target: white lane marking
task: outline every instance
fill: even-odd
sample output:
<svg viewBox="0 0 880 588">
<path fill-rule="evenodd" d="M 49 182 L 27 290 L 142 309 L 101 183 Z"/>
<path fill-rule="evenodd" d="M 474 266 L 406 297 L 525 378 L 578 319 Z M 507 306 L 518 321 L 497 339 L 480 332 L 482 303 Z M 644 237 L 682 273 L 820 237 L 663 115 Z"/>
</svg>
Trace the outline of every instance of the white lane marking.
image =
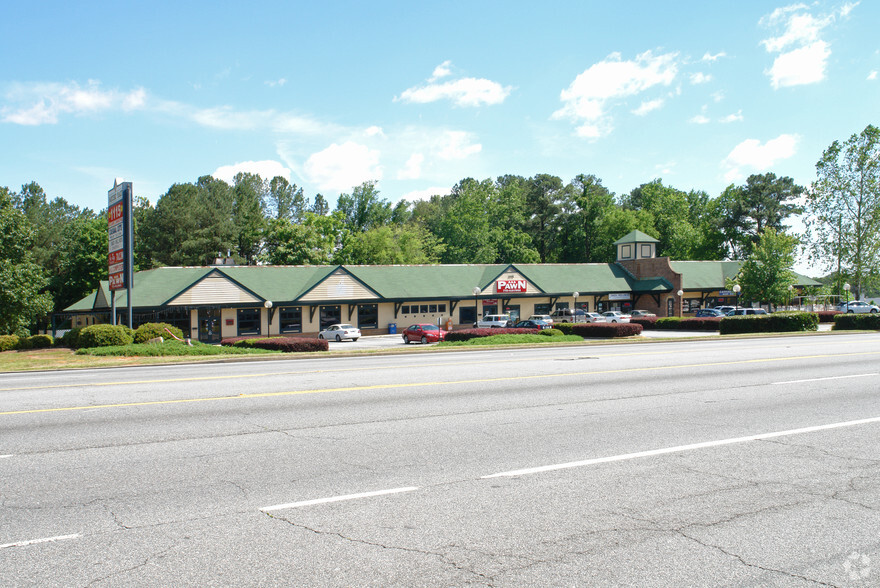
<svg viewBox="0 0 880 588">
<path fill-rule="evenodd" d="M 880 373 L 874 372 L 876 373 L 857 374 L 838 376 L 818 378 L 797 380 L 776 382 L 773 382 L 774 385 L 792 384 L 814 382 L 825 381 L 850 378 L 873 377 L 880 376 Z"/>
<path fill-rule="evenodd" d="M 13 455 L 9 454 L 7 455 L 0 455 L 0 459 L 9 458 L 13 457 Z"/>
<path fill-rule="evenodd" d="M 0 549 L 16 547 L 20 547 L 43 543 L 51 542 L 74 539 L 81 537 L 80 533 L 79 534 L 66 535 L 30 540 L 9 543 L 0 545 Z"/>
<path fill-rule="evenodd" d="M 417 487 L 405 487 L 401 488 L 391 489 L 377 491 L 323 498 L 265 507 L 259 509 L 263 512 L 267 512 L 329 503 L 343 501 L 386 495 L 414 491 L 420 489 Z"/>
<path fill-rule="evenodd" d="M 801 428 L 733 438 L 691 444 L 645 451 L 566 463 L 515 470 L 483 476 L 482 479 L 505 477 L 511 477 L 594 465 L 695 450 L 768 439 L 785 436 L 797 435 L 846 427 L 851 427 L 865 424 L 880 423 L 880 416 L 863 419 Z"/>
</svg>

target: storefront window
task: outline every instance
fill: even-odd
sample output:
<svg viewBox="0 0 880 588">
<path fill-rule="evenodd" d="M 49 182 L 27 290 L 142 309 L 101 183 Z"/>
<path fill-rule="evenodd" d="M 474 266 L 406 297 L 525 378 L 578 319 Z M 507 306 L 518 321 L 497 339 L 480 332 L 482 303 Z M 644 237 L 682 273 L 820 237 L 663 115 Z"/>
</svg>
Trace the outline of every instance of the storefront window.
<svg viewBox="0 0 880 588">
<path fill-rule="evenodd" d="M 261 334 L 260 309 L 237 309 L 237 318 L 238 334 L 239 336 L 248 335 L 257 335 Z"/>
<path fill-rule="evenodd" d="M 362 305 L 358 305 L 358 327 L 361 329 L 373 329 L 378 328 L 378 305 L 374 304 L 366 304 Z"/>
<path fill-rule="evenodd" d="M 337 305 L 331 306 L 320 306 L 320 329 L 323 330 L 334 324 L 341 323 L 341 306 Z"/>
<path fill-rule="evenodd" d="M 279 310 L 280 332 L 283 333 L 297 333 L 302 332 L 302 307 L 283 307 Z"/>
</svg>

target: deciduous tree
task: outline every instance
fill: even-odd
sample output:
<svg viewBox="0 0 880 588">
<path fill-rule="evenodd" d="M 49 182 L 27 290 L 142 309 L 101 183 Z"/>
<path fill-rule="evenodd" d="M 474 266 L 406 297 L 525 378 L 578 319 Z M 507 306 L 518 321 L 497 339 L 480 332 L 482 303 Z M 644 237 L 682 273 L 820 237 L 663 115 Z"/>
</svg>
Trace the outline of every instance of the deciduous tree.
<svg viewBox="0 0 880 588">
<path fill-rule="evenodd" d="M 876 274 L 880 259 L 880 129 L 869 124 L 861 133 L 852 135 L 846 142 L 835 141 L 823 153 L 822 158 L 816 163 L 817 178 L 807 196 L 806 221 L 812 259 L 827 269 L 833 268 L 841 279 L 848 275 L 851 282 L 853 295 L 859 298 L 870 275 Z M 838 283 L 838 293 L 843 294 Z"/>
</svg>

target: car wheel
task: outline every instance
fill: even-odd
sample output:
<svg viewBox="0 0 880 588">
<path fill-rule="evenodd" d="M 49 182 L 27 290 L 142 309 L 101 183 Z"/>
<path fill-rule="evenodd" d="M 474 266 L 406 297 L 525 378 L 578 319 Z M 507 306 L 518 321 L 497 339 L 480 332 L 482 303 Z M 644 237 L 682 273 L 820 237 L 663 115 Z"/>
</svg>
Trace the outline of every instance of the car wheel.
<svg viewBox="0 0 880 588">
<path fill-rule="evenodd" d="M 853 310 L 849 310 L 848 309 L 847 314 L 854 314 L 854 311 Z"/>
<path fill-rule="evenodd" d="M 341 342 L 342 339 L 340 335 L 336 335 L 336 340 L 337 342 Z"/>
<path fill-rule="evenodd" d="M 355 342 L 359 339 L 357 338 L 353 338 L 351 339 L 353 343 L 354 342 Z"/>
<path fill-rule="evenodd" d="M 323 335 L 319 333 L 318 338 L 319 340 L 323 340 Z"/>
<path fill-rule="evenodd" d="M 870 310 L 871 314 L 875 314 L 879 311 L 875 309 Z"/>
<path fill-rule="evenodd" d="M 410 342 L 409 338 L 405 336 L 404 335 L 403 340 L 405 344 L 409 344 Z"/>
<path fill-rule="evenodd" d="M 427 342 L 427 338 L 424 336 L 421 337 L 421 342 L 422 344 L 426 344 Z"/>
</svg>

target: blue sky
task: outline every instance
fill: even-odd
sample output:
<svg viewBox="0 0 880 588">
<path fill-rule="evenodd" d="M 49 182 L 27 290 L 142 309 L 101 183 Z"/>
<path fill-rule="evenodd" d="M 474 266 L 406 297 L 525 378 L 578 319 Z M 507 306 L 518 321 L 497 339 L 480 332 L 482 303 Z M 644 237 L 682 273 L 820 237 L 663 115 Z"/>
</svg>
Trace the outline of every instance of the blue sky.
<svg viewBox="0 0 880 588">
<path fill-rule="evenodd" d="M 229 180 L 239 170 L 286 176 L 311 198 L 320 191 L 333 204 L 337 195 L 367 180 L 376 180 L 382 196 L 394 201 L 445 193 L 460 179 L 548 173 L 569 181 L 578 174 L 595 174 L 618 195 L 657 177 L 675 188 L 706 190 L 712 197 L 751 174 L 772 171 L 808 186 L 815 178 L 815 163 L 833 140 L 844 139 L 879 121 L 880 9 L 877 2 L 774 3 L 763 1 L 713 2 L 438 2 L 434 3 L 368 2 L 44 2 L 5 2 L 0 27 L 0 184 L 15 189 L 34 179 L 53 197 L 61 196 L 80 206 L 103 209 L 115 176 L 134 182 L 135 193 L 154 201 L 175 182 L 188 182 L 208 173 Z"/>
</svg>

